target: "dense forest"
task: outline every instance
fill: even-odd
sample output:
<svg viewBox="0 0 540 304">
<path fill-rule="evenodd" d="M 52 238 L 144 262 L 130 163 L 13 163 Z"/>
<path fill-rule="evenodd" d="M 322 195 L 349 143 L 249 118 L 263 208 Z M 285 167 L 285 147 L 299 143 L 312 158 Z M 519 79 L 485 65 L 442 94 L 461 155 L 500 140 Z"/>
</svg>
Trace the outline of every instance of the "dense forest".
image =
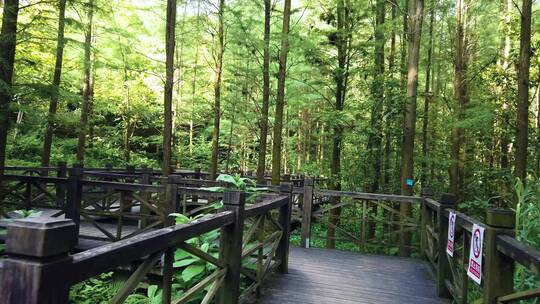
<svg viewBox="0 0 540 304">
<path fill-rule="evenodd" d="M 502 196 L 512 199 L 515 178 L 532 181 L 540 176 L 540 63 L 535 53 L 540 42 L 537 6 L 530 1 L 492 0 L 364 0 L 302 1 L 202 0 L 180 1 L 85 0 L 31 1 L 4 0 L 0 46 L 0 165 L 49 165 L 61 160 L 99 167 L 106 163 L 144 165 L 162 168 L 203 168 L 214 176 L 219 172 L 257 172 L 259 177 L 271 170 L 275 183 L 284 172 L 330 177 L 334 189 L 359 189 L 372 192 L 419 194 L 422 187 L 456 193 L 462 202 Z"/>
</svg>

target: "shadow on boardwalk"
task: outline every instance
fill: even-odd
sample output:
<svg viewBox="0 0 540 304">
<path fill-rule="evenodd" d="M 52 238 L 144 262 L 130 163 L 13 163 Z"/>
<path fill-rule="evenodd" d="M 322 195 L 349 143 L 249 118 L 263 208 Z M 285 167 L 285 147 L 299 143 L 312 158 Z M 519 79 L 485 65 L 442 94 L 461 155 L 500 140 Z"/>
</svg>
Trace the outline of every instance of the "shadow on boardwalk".
<svg viewBox="0 0 540 304">
<path fill-rule="evenodd" d="M 270 304 L 333 303 L 340 304 L 359 303 L 451 303 L 447 300 L 436 297 L 436 285 L 429 273 L 427 264 L 420 260 L 405 258 L 361 254 L 336 250 L 295 248 L 291 248 L 290 255 L 289 274 L 285 275 L 275 274 L 270 277 L 263 290 L 263 294 L 258 303 Z"/>
</svg>

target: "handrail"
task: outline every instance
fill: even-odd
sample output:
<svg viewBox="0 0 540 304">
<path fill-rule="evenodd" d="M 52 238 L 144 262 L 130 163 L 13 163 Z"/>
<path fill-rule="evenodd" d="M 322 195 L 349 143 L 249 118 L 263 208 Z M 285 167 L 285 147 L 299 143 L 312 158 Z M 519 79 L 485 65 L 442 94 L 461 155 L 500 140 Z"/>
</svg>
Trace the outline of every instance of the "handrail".
<svg viewBox="0 0 540 304">
<path fill-rule="evenodd" d="M 497 245 L 497 250 L 528 269 L 537 275 L 540 275 L 540 251 L 527 245 L 512 237 L 508 235 L 498 235 L 496 239 Z"/>
<path fill-rule="evenodd" d="M 288 203 L 288 198 L 284 196 L 281 196 L 274 199 L 246 207 L 245 212 L 245 217 L 247 218 L 252 217 L 263 214 L 269 211 L 269 210 L 276 209 Z"/>
<path fill-rule="evenodd" d="M 164 192 L 164 186 L 144 184 L 140 184 L 126 183 L 119 182 L 99 181 L 85 180 L 81 180 L 82 186 L 93 186 L 100 187 L 109 188 L 117 190 L 123 190 L 127 191 L 134 190 L 145 192 Z"/>
<path fill-rule="evenodd" d="M 336 197 L 348 197 L 356 199 L 376 200 L 387 201 L 401 202 L 408 203 L 422 203 L 424 199 L 421 197 L 410 196 L 394 195 L 379 194 L 358 192 L 347 191 L 329 190 L 324 190 L 314 189 L 315 195 L 323 196 Z"/>
<path fill-rule="evenodd" d="M 72 284 L 82 281 L 120 266 L 126 265 L 136 260 L 144 257 L 155 252 L 162 251 L 166 248 L 176 246 L 182 242 L 191 238 L 233 223 L 234 215 L 233 211 L 224 211 L 217 214 L 204 218 L 200 219 L 188 224 L 168 227 L 153 231 L 148 232 L 126 239 L 72 255 L 73 261 L 73 267 L 71 280 Z"/>
<path fill-rule="evenodd" d="M 454 212 L 456 215 L 456 224 L 464 229 L 469 232 L 472 232 L 472 228 L 474 224 L 475 224 L 481 227 L 486 228 L 487 226 L 483 223 L 463 213 L 453 209 L 445 209 L 443 213 L 444 218 L 448 219 L 450 212 Z"/>
<path fill-rule="evenodd" d="M 46 182 L 53 183 L 63 183 L 67 182 L 67 178 L 57 177 L 39 176 L 17 175 L 3 174 L 5 175 L 0 175 L 0 180 L 15 181 L 29 182 L 33 182 L 46 183 Z"/>
</svg>

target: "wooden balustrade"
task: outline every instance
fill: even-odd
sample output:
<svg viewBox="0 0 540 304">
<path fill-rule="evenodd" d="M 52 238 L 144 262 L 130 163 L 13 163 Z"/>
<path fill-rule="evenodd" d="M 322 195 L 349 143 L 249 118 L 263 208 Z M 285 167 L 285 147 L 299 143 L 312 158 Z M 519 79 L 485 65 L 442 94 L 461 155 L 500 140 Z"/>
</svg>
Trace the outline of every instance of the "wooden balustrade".
<svg viewBox="0 0 540 304">
<path fill-rule="evenodd" d="M 22 208 L 40 208 L 44 206 L 61 210 L 71 222 L 60 219 L 42 223 L 19 221 L 14 231 L 24 230 L 32 241 L 47 234 L 62 235 L 69 241 L 73 229 L 76 236 L 81 219 L 108 217 L 117 219 L 117 233 L 107 235 L 114 243 L 69 256 L 66 251 L 55 253 L 52 259 L 45 249 L 39 252 L 24 252 L 8 244 L 8 254 L 18 259 L 8 259 L 0 269 L 4 274 L 4 284 L 11 286 L 26 283 L 27 277 L 5 279 L 11 271 L 22 271 L 22 261 L 31 260 L 35 262 L 28 273 L 42 278 L 59 265 L 68 265 L 73 279 L 66 283 L 73 284 L 108 270 L 136 261 L 140 265 L 116 299 L 120 300 L 126 297 L 163 254 L 164 258 L 163 277 L 165 299 L 170 298 L 171 264 L 173 252 L 179 248 L 216 266 L 216 271 L 196 285 L 180 302 L 189 300 L 193 295 L 211 284 L 206 301 L 214 297 L 236 301 L 239 297 L 238 281 L 245 280 L 248 284 L 247 290 L 258 292 L 269 272 L 274 269 L 286 273 L 291 219 L 295 212 L 301 220 L 300 245 L 306 248 L 313 242 L 312 230 L 314 223 L 333 225 L 328 219 L 332 209 L 342 208 L 342 223 L 348 221 L 360 227 L 355 231 L 349 231 L 337 225 L 336 230 L 347 242 L 354 244 L 361 250 L 404 246 L 399 242 L 404 233 L 415 232 L 414 244 L 419 244 L 416 253 L 427 261 L 435 275 L 438 296 L 454 299 L 455 303 L 468 303 L 472 284 L 467 275 L 467 270 L 472 228 L 475 224 L 485 228 L 483 269 L 481 290 L 484 303 L 511 303 L 540 296 L 540 288 L 524 291 L 515 291 L 513 274 L 518 264 L 540 276 L 540 252 L 514 239 L 514 213 L 508 210 L 488 209 L 485 224 L 458 211 L 454 194 L 443 194 L 438 201 L 429 189 L 423 189 L 421 197 L 415 197 L 317 189 L 313 178 L 279 186 L 264 186 L 271 192 L 281 195 L 277 198 L 265 195 L 259 196 L 262 201 L 254 205 L 245 205 L 246 196 L 235 192 L 226 194 L 206 191 L 204 187 L 223 186 L 219 182 L 205 180 L 202 172 L 178 172 L 166 178 L 148 168 L 138 169 L 91 169 L 75 166 L 68 170 L 64 164 L 54 168 L 12 168 L 12 172 L 26 172 L 25 175 L 5 175 L 1 177 L 5 187 L 3 198 L 20 200 Z M 216 259 L 185 242 L 189 238 L 218 228 L 222 231 L 220 257 Z M 179 212 L 191 217 L 214 209 L 211 203 L 224 197 L 225 211 L 220 211 L 212 216 L 185 226 L 172 226 L 167 214 Z M 456 213 L 455 249 L 453 258 L 446 254 L 449 212 Z M 31 292 L 48 297 L 57 297 L 46 290 L 52 282 L 32 282 L 31 291 L 15 290 L 13 294 Z M 122 234 L 122 224 L 134 218 L 139 221 L 139 229 L 134 233 Z M 402 203 L 413 204 L 413 217 L 402 218 L 398 206 Z M 241 259 L 249 259 L 257 266 L 249 270 L 240 263 Z M 331 197 L 341 197 L 341 204 L 333 205 L 329 203 Z M 138 214 L 132 210 L 139 206 Z M 156 248 L 148 249 L 151 243 Z M 100 267 L 91 269 L 94 264 Z"/>
<path fill-rule="evenodd" d="M 457 303 L 469 303 L 469 290 L 471 284 L 476 284 L 467 277 L 467 270 L 471 240 L 472 228 L 474 224 L 485 227 L 483 249 L 482 284 L 478 287 L 482 289 L 482 302 L 490 304 L 495 303 L 514 303 L 523 300 L 540 297 L 540 289 L 514 292 L 514 271 L 517 264 L 521 265 L 539 276 L 540 262 L 540 252 L 520 242 L 514 238 L 515 215 L 513 211 L 502 209 L 487 209 L 485 224 L 465 214 L 455 210 L 455 197 L 451 195 L 443 195 L 440 201 L 435 201 L 430 195 L 424 198 L 422 217 L 423 227 L 422 232 L 423 238 L 423 254 L 434 270 L 437 280 L 437 291 L 439 296 L 453 299 Z M 448 219 L 450 212 L 456 213 L 456 219 L 454 241 L 454 256 L 450 257 L 446 252 L 448 228 Z"/>
<path fill-rule="evenodd" d="M 53 303 L 57 304 L 68 303 L 69 288 L 75 284 L 122 266 L 135 265 L 135 270 L 113 298 L 110 303 L 121 303 L 134 291 L 163 256 L 162 275 L 163 303 L 186 303 L 207 287 L 202 303 L 208 303 L 216 297 L 220 303 L 238 303 L 240 299 L 260 287 L 271 270 L 276 269 L 283 273 L 287 272 L 287 265 L 292 186 L 282 184 L 281 193 L 254 205 L 246 206 L 245 192 L 231 191 L 224 193 L 224 208 L 219 212 L 199 219 L 187 224 L 171 226 L 143 233 L 139 235 L 78 253 L 72 253 L 77 239 L 77 230 L 75 222 L 69 219 L 49 218 L 36 218 L 16 220 L 8 226 L 6 257 L 0 270 L 0 298 L 3 303 Z M 179 248 L 202 260 L 214 265 L 216 269 L 176 299 L 171 299 L 173 254 Z M 217 229 L 221 230 L 219 258 L 215 258 L 202 249 L 194 247 L 188 240 Z M 244 266 L 243 259 L 256 259 L 257 268 L 254 272 Z M 251 287 L 241 292 L 241 277 L 252 281 Z M 248 235 L 244 238 L 244 225 L 248 227 Z M 275 227 L 275 232 L 268 232 L 268 226 Z M 250 227 L 248 225 L 250 221 L 255 223 Z"/>
</svg>

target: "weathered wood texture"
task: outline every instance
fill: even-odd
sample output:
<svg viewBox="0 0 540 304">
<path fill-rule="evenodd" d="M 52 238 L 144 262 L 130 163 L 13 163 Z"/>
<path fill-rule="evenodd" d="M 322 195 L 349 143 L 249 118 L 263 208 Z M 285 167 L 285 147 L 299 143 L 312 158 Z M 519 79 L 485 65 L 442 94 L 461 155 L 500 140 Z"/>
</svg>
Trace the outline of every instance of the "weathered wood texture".
<svg viewBox="0 0 540 304">
<path fill-rule="evenodd" d="M 420 260 L 405 258 L 370 255 L 365 255 L 337 250 L 319 249 L 306 249 L 295 247 L 290 250 L 288 274 L 276 274 L 270 278 L 263 289 L 262 296 L 258 303 L 265 304 L 272 304 L 333 303 L 337 304 L 364 303 L 450 303 L 449 300 L 438 298 L 436 294 L 435 281 L 430 277 L 427 264 Z"/>
</svg>

